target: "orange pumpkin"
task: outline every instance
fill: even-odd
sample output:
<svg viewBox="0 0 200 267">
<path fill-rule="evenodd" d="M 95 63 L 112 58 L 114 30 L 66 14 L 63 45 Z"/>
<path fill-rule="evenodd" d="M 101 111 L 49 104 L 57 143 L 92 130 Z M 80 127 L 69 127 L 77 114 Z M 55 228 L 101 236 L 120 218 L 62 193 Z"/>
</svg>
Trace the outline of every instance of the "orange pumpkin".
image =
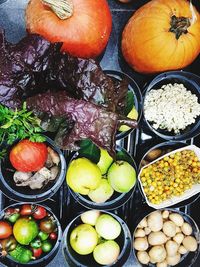
<svg viewBox="0 0 200 267">
<path fill-rule="evenodd" d="M 96 57 L 102 53 L 107 44 L 111 32 L 112 24 L 112 19 L 110 10 L 106 0 L 30 0 L 30 1 L 26 9 L 26 25 L 28 32 L 39 34 L 51 42 L 63 42 L 62 50 L 74 56 L 85 58 Z"/>
<path fill-rule="evenodd" d="M 169 70 L 181 69 L 192 63 L 199 54 L 200 52 L 200 16 L 196 9 L 186 0 L 152 0 L 135 12 L 126 25 L 122 35 L 122 52 L 125 59 L 130 65 L 135 70 L 142 73 L 154 73 Z"/>
</svg>

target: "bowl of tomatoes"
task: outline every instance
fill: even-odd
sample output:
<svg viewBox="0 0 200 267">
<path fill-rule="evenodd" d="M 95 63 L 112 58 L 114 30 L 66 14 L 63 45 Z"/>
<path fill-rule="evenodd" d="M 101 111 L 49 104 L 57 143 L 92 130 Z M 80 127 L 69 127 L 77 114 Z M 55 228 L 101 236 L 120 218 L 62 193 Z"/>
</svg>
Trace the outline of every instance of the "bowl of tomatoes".
<svg viewBox="0 0 200 267">
<path fill-rule="evenodd" d="M 66 162 L 61 150 L 57 147 L 51 139 L 45 136 L 45 142 L 32 142 L 28 139 L 18 140 L 11 146 L 6 146 L 6 153 L 4 157 L 0 162 L 0 188 L 3 193 L 16 201 L 39 202 L 46 200 L 56 193 L 62 184 L 65 178 L 66 168 Z"/>
<path fill-rule="evenodd" d="M 48 264 L 56 255 L 59 249 L 62 236 L 62 232 L 60 224 L 53 212 L 46 206 L 40 205 L 36 205 L 32 203 L 18 203 L 5 208 L 0 214 L 0 252 L 8 266 L 42 266 Z"/>
</svg>

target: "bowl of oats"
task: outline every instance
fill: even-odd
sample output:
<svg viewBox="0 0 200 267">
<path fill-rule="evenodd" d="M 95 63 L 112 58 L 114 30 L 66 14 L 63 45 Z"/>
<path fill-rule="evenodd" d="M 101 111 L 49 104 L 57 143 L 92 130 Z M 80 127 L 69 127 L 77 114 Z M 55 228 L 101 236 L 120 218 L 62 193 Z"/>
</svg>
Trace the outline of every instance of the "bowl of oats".
<svg viewBox="0 0 200 267">
<path fill-rule="evenodd" d="M 147 87 L 145 92 L 143 109 L 144 119 L 149 128 L 160 137 L 167 140 L 186 140 L 192 138 L 200 133 L 200 77 L 192 73 L 181 71 L 172 71 L 163 73 L 155 77 Z"/>
</svg>

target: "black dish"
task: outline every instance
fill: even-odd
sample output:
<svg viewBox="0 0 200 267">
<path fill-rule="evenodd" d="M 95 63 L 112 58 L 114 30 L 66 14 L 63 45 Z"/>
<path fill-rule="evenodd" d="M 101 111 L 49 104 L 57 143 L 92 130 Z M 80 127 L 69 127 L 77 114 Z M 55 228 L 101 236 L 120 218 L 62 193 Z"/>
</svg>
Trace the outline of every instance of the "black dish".
<svg viewBox="0 0 200 267">
<path fill-rule="evenodd" d="M 49 198 L 56 193 L 62 184 L 65 178 L 66 168 L 66 162 L 64 157 L 61 151 L 58 147 L 56 147 L 54 143 L 50 138 L 46 137 L 46 143 L 52 147 L 58 154 L 60 157 L 60 171 L 56 179 L 40 189 L 33 190 L 28 187 L 20 187 L 16 186 L 14 181 L 13 178 L 13 174 L 14 174 L 10 169 L 14 168 L 10 165 L 9 156 L 9 151 L 11 150 L 12 146 L 8 148 L 8 152 L 5 158 L 6 159 L 1 160 L 0 163 L 0 188 L 5 195 L 16 201 L 39 202 L 43 201 Z"/>
<path fill-rule="evenodd" d="M 181 255 L 181 261 L 176 265 L 174 266 L 179 267 L 193 266 L 193 265 L 197 259 L 198 256 L 200 251 L 200 236 L 199 229 L 195 221 L 188 215 L 176 209 L 172 209 L 164 208 L 166 209 L 162 209 L 159 211 L 167 210 L 176 213 L 180 214 L 184 219 L 184 221 L 185 221 L 191 225 L 193 231 L 192 235 L 196 238 L 198 245 L 198 247 L 196 251 L 194 252 L 190 252 L 184 255 Z M 141 264 L 138 260 L 136 255 L 136 251 L 133 247 L 133 251 L 135 258 L 136 258 L 139 265 L 140 266 L 145 267 L 149 266 L 150 267 L 154 267 L 157 265 L 153 264 L 147 264 L 149 265 Z M 140 221 L 149 215 L 154 212 L 154 211 L 147 214 L 139 221 L 138 222 L 139 225 Z M 134 241 L 134 237 L 137 226 L 133 234 L 133 243 Z"/>
<path fill-rule="evenodd" d="M 70 222 L 66 228 L 63 235 L 63 242 L 62 246 L 63 254 L 66 260 L 70 267 L 97 267 L 104 266 L 95 262 L 94 258 L 91 254 L 84 256 L 80 255 L 74 251 L 70 245 L 69 239 L 70 235 L 70 234 L 75 227 L 82 223 L 82 222 L 79 215 Z M 121 267 L 127 260 L 130 254 L 132 245 L 130 232 L 127 226 L 123 220 L 117 216 L 113 214 L 108 212 L 102 211 L 103 214 L 108 214 L 110 215 L 119 222 L 122 228 L 121 234 L 119 236 L 116 240 L 120 247 L 121 252 L 116 263 L 108 266 L 118 267 Z"/>
<path fill-rule="evenodd" d="M 114 192 L 110 199 L 103 203 L 96 203 L 91 200 L 88 196 L 85 196 L 75 192 L 71 189 L 69 188 L 71 194 L 75 200 L 76 201 L 80 202 L 79 203 L 87 208 L 91 209 L 104 210 L 109 210 L 118 208 L 126 203 L 130 198 L 134 192 L 136 187 L 137 181 L 136 182 L 136 183 L 130 191 L 126 193 L 119 193 L 115 191 Z M 117 152 L 122 151 L 126 156 L 126 161 L 133 166 L 136 172 L 136 178 L 137 176 L 137 167 L 135 162 L 133 158 L 122 148 L 118 146 L 116 149 Z M 79 157 L 79 156 L 78 152 L 74 154 L 71 160 L 71 161 Z M 119 160 L 123 160 L 123 157 L 117 156 L 118 161 Z"/>
<path fill-rule="evenodd" d="M 6 266 L 15 267 L 17 266 L 22 267 L 30 267 L 28 266 L 34 267 L 41 266 L 41 267 L 45 266 L 52 261 L 54 257 L 55 257 L 59 250 L 62 238 L 62 231 L 61 226 L 59 221 L 50 208 L 44 205 L 38 205 L 45 208 L 54 218 L 55 219 L 58 231 L 57 234 L 57 240 L 52 250 L 47 254 L 41 258 L 38 259 L 30 262 L 26 264 L 21 264 L 16 261 L 9 255 L 6 256 L 5 259 L 6 264 L 9 264 Z M 24 204 L 33 204 L 34 206 L 34 203 L 30 203 L 20 202 L 21 203 L 14 204 L 7 207 L 3 210 L 0 213 L 0 219 L 2 219 L 3 218 L 5 214 L 5 210 L 6 210 L 9 208 L 16 208 L 23 205 Z"/>
<path fill-rule="evenodd" d="M 155 77 L 152 81 L 146 88 L 145 94 L 144 97 L 144 103 L 147 93 L 148 93 L 153 89 L 159 89 L 164 85 L 171 83 L 173 84 L 176 83 L 182 83 L 191 93 L 196 95 L 198 99 L 199 104 L 200 102 L 200 77 L 192 73 L 187 72 L 183 71 L 173 71 L 169 72 L 163 73 Z M 187 126 L 185 130 L 180 130 L 180 134 L 176 134 L 172 131 L 173 132 L 170 132 L 166 130 L 158 129 L 154 129 L 151 122 L 147 121 L 144 114 L 144 118 L 144 119 L 149 128 L 157 135 L 162 138 L 166 140 L 177 140 L 177 141 L 190 139 L 191 138 L 199 134 L 200 128 L 200 116 L 198 116 L 193 124 Z M 144 109 L 143 112 L 144 113 Z"/>
</svg>

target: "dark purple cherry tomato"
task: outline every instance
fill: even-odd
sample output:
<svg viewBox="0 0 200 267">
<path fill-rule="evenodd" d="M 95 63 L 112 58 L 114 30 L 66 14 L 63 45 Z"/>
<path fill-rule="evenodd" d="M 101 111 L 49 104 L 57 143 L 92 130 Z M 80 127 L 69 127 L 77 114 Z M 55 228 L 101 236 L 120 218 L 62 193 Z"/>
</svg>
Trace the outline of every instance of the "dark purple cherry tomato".
<svg viewBox="0 0 200 267">
<path fill-rule="evenodd" d="M 56 228 L 55 223 L 51 218 L 47 218 L 43 220 L 40 222 L 40 230 L 44 232 L 49 234 L 53 232 L 55 229 Z"/>
<path fill-rule="evenodd" d="M 57 234 L 54 232 L 52 232 L 49 236 L 51 240 L 56 240 L 57 238 Z"/>
</svg>

